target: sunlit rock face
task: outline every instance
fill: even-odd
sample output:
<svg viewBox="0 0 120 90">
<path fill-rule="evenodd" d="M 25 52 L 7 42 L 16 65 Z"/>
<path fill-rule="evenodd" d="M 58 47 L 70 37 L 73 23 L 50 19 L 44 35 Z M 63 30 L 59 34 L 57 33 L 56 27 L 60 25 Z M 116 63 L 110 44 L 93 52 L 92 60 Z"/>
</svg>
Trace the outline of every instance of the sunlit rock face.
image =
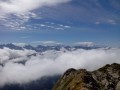
<svg viewBox="0 0 120 90">
<path fill-rule="evenodd" d="M 110 65 L 109 64 L 99 69 L 92 72 L 90 72 L 84 69 L 74 70 L 76 69 L 71 69 L 67 70 L 64 74 L 56 84 L 53 88 L 53 90 L 120 90 L 120 64 L 114 63 Z"/>
</svg>

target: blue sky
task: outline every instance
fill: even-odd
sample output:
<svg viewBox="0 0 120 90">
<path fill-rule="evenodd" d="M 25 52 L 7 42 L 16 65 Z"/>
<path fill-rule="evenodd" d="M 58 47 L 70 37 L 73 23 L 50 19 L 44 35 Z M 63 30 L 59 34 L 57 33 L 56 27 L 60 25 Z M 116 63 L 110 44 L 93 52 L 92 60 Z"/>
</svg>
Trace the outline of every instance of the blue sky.
<svg viewBox="0 0 120 90">
<path fill-rule="evenodd" d="M 6 1 L 0 0 L 0 13 L 1 11 L 0 15 L 0 43 L 23 43 L 36 44 L 40 44 L 34 42 L 41 41 L 52 41 L 61 42 L 67 44 L 78 42 L 94 42 L 101 45 L 106 45 L 110 46 L 119 47 L 120 45 L 120 1 L 118 0 L 66 0 L 60 0 L 62 1 L 56 0 L 37 0 L 39 1 L 31 0 L 25 0 L 27 1 L 21 0 L 16 0 L 16 2 L 12 0 L 8 0 Z"/>
</svg>

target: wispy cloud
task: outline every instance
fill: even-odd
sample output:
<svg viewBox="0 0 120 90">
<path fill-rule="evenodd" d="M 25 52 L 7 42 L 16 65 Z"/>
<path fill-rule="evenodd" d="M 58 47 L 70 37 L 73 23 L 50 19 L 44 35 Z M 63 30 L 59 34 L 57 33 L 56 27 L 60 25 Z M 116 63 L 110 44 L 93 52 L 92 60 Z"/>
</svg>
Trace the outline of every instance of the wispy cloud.
<svg viewBox="0 0 120 90">
<path fill-rule="evenodd" d="M 45 6 L 50 6 L 55 5 L 60 3 L 64 3 L 69 1 L 71 0 L 35 0 L 37 1 L 31 0 L 17 0 L 15 1 L 11 0 L 3 1 L 4 0 L 0 1 L 0 11 L 1 11 L 0 15 L 14 14 L 18 14 L 19 15 L 20 14 L 21 16 L 21 14 L 29 12 L 40 7 Z"/>
<path fill-rule="evenodd" d="M 90 47 L 91 47 L 95 45 L 95 43 L 93 42 L 77 42 L 72 44 L 77 45 L 83 46 Z"/>
<path fill-rule="evenodd" d="M 74 21 L 82 23 L 90 23 L 94 24 L 95 22 L 99 22 L 105 24 L 109 24 L 113 25 L 107 21 L 111 20 L 110 19 L 115 21 L 116 23 L 120 23 L 119 14 L 119 9 L 114 8 L 115 4 L 113 5 L 111 4 L 116 3 L 118 3 L 115 5 L 120 6 L 120 2 L 116 0 L 112 1 L 112 0 L 103 1 L 95 0 L 85 0 L 87 1 L 79 0 L 72 0 L 71 4 L 62 5 L 58 7 L 54 7 L 57 9 L 52 8 L 48 8 L 43 11 L 43 13 L 42 13 L 44 17 L 55 19 L 62 19 L 63 21 L 67 21 L 74 22 Z M 47 11 L 49 15 L 46 14 Z M 55 11 L 58 10 L 59 10 L 59 12 Z"/>
<path fill-rule="evenodd" d="M 79 0 L 36 0 L 38 1 L 30 0 L 25 0 L 27 1 L 21 0 L 15 0 L 17 1 L 9 0 L 4 0 L 6 1 L 1 0 L 0 3 L 0 24 L 1 24 L 14 30 L 32 30 L 30 29 L 37 30 L 64 30 L 69 29 L 71 28 L 70 23 L 74 23 L 76 25 L 82 23 L 87 23 L 100 25 L 101 24 L 117 25 L 120 24 L 120 16 L 119 14 L 120 2 L 116 0 L 101 1 L 97 0 L 85 0 L 87 1 Z M 41 22 L 40 25 L 36 25 L 35 22 L 42 21 L 41 20 L 42 18 L 43 22 L 45 20 L 49 22 L 49 20 L 53 20 L 49 25 L 45 25 L 47 24 Z M 66 23 L 66 25 L 58 25 L 53 21 L 58 21 L 64 23 Z M 66 3 L 67 4 L 62 4 L 62 3 Z M 32 22 L 32 26 L 31 24 Z M 36 20 L 37 18 L 37 21 Z"/>
<path fill-rule="evenodd" d="M 35 14 L 34 11 L 35 10 L 44 6 L 53 6 L 58 4 L 65 3 L 70 1 L 72 0 L 35 0 L 37 1 L 31 0 L 15 0 L 17 1 L 11 0 L 4 0 L 6 1 L 1 0 L 0 3 L 0 22 L 1 20 L 0 24 L 1 22 L 5 22 L 1 24 L 3 24 L 7 27 L 10 27 L 11 29 L 18 30 L 28 29 L 25 25 L 25 23 L 29 21 L 32 18 L 41 18 L 41 16 L 37 16 L 36 12 Z"/>
<path fill-rule="evenodd" d="M 46 45 L 46 46 L 48 45 L 52 46 L 50 45 L 58 45 L 62 44 L 62 43 L 54 41 L 35 41 L 31 43 L 35 44 Z"/>
<path fill-rule="evenodd" d="M 11 43 L 17 46 L 24 47 L 24 46 L 29 44 L 24 43 Z"/>
</svg>

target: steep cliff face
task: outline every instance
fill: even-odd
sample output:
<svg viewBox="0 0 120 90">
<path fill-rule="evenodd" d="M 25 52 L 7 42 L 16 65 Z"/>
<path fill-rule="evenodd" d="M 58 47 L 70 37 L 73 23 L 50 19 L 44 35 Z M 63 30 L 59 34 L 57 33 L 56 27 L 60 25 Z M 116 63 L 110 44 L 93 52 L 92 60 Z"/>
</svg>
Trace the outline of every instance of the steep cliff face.
<svg viewBox="0 0 120 90">
<path fill-rule="evenodd" d="M 53 90 L 120 90 L 120 64 L 119 64 L 113 63 L 115 64 L 107 65 L 99 69 L 92 72 L 86 71 L 88 70 L 82 69 L 76 70 L 72 68 L 66 71 L 62 77 L 61 77 L 53 88 Z"/>
<path fill-rule="evenodd" d="M 94 78 L 97 82 L 97 84 L 98 82 L 102 90 L 120 90 L 120 64 L 113 63 L 115 64 L 107 65 L 104 67 L 92 72 L 92 74 Z"/>
</svg>

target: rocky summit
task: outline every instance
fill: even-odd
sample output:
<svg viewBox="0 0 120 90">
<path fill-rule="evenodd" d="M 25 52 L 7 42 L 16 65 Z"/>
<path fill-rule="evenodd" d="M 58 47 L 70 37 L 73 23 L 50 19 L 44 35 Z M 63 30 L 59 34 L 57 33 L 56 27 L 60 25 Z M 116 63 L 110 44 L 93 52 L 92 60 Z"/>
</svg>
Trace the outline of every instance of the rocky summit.
<svg viewBox="0 0 120 90">
<path fill-rule="evenodd" d="M 66 71 L 64 74 L 58 81 L 55 85 L 52 90 L 120 90 L 120 64 L 114 63 L 110 65 L 109 64 L 97 70 L 93 71 L 88 71 L 84 69 L 81 69 L 77 70 L 72 68 Z"/>
</svg>

